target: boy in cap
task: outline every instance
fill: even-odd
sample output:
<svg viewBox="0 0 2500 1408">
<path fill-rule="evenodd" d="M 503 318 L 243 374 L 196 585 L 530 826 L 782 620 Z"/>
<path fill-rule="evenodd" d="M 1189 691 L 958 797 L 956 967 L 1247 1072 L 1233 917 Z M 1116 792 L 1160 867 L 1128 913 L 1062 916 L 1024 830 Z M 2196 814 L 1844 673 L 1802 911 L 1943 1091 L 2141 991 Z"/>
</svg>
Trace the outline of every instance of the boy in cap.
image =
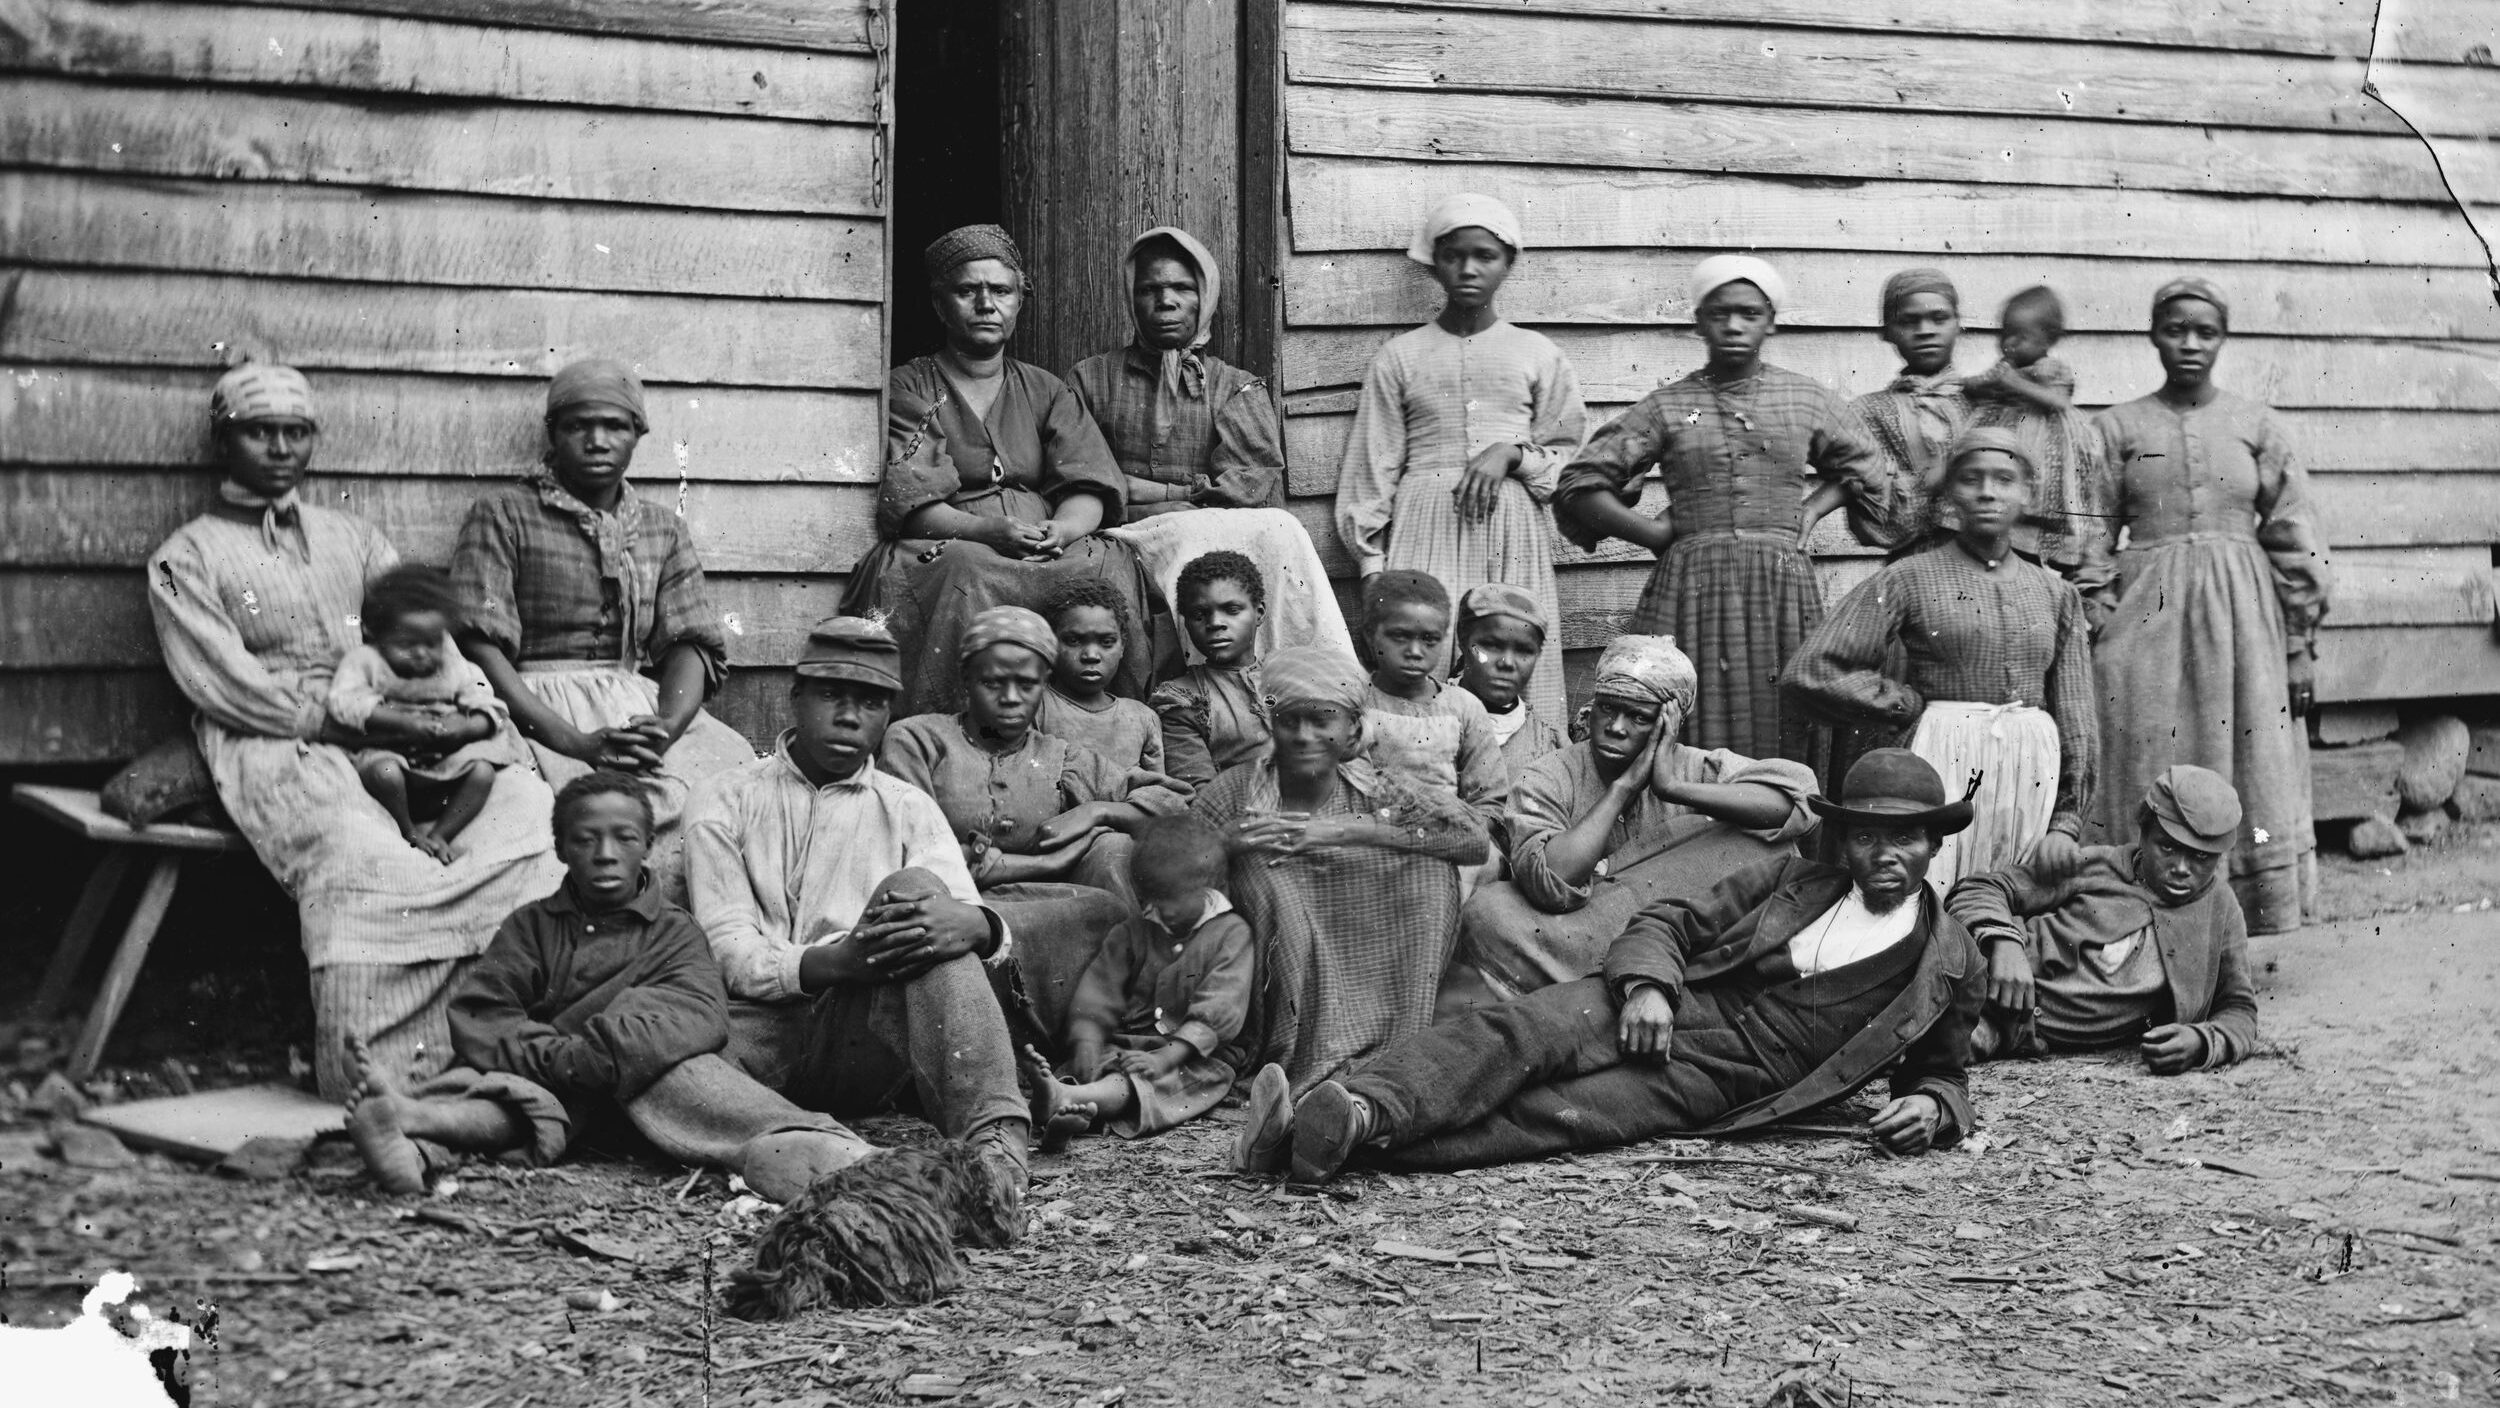
<svg viewBox="0 0 2500 1408">
<path fill-rule="evenodd" d="M 1974 1037 L 1974 1059 L 2137 1044 L 2147 1067 L 2158 1076 L 2219 1067 L 2249 1056 L 2257 1041 L 2256 1007 L 2247 966 L 2244 916 L 2230 885 L 2215 883 L 2243 816 L 2238 795 L 2219 774 L 2201 767 L 2177 764 L 2156 776 L 2140 807 L 2134 846 L 2089 847 L 2074 874 L 2052 882 L 2025 865 L 1968 877 L 1954 888 L 1947 903 L 1988 955 L 1989 1008 Z"/>
</svg>

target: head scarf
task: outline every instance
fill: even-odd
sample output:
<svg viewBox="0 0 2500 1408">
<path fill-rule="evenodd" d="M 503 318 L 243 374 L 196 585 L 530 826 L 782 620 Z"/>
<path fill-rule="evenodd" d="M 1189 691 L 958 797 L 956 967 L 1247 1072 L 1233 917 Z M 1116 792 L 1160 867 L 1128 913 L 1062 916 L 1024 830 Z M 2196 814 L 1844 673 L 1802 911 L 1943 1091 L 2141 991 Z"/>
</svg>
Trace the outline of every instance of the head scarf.
<svg viewBox="0 0 2500 1408">
<path fill-rule="evenodd" d="M 959 646 L 958 661 L 968 661 L 985 649 L 1002 643 L 1021 646 L 1040 656 L 1046 666 L 1056 664 L 1059 648 L 1058 638 L 1047 622 L 1037 613 L 1023 607 L 1009 605 L 989 608 L 976 614 L 965 628 Z"/>
<path fill-rule="evenodd" d="M 248 362 L 225 373 L 214 386 L 210 409 L 212 422 L 219 425 L 265 419 L 296 418 L 317 425 L 312 394 L 305 376 L 292 367 L 271 363 Z"/>
<path fill-rule="evenodd" d="M 2229 329 L 2230 305 L 2216 284 L 2202 277 L 2184 276 L 2165 283 L 2156 293 L 2152 306 L 2152 318 L 2157 321 L 2164 307 L 2177 299 L 2192 298 L 2208 302 L 2216 308 L 2226 334 Z"/>
<path fill-rule="evenodd" d="M 1697 672 L 1691 660 L 1677 647 L 1671 635 L 1619 635 L 1602 654 L 1595 671 L 1593 694 L 1674 705 L 1680 712 L 1690 713 L 1697 695 Z"/>
<path fill-rule="evenodd" d="M 1523 248 L 1518 218 L 1503 202 L 1481 194 L 1461 193 L 1444 198 L 1426 216 L 1406 251 L 1408 258 L 1429 267 L 1435 262 L 1434 251 L 1437 240 L 1453 231 L 1473 226 L 1484 228 L 1516 254 Z"/>
<path fill-rule="evenodd" d="M 1942 295 L 1958 314 L 1959 310 L 1958 290 L 1947 275 L 1941 270 L 1929 267 L 1918 267 L 1898 271 L 1886 280 L 1882 293 L 1880 322 L 1889 324 L 1900 305 L 1916 295 L 1930 293 Z"/>
<path fill-rule="evenodd" d="M 1516 586 L 1503 583 L 1486 583 L 1469 589 L 1461 598 L 1457 613 L 1457 628 L 1462 633 L 1470 621 L 1494 615 L 1510 616 L 1535 628 L 1542 637 L 1549 632 L 1549 624 L 1540 604 L 1532 594 Z"/>
<path fill-rule="evenodd" d="M 604 406 L 628 413 L 637 433 L 648 433 L 644 393 L 637 375 L 623 362 L 605 358 L 588 358 L 572 362 L 559 370 L 549 384 L 545 416 L 550 423 L 565 410 L 584 405 Z"/>
<path fill-rule="evenodd" d="M 1709 295 L 1726 284 L 1739 281 L 1750 282 L 1758 288 L 1776 311 L 1788 298 L 1784 280 L 1768 263 L 1754 256 L 1737 254 L 1722 254 L 1706 258 L 1696 265 L 1692 277 L 1692 304 L 1696 314 Z"/>
<path fill-rule="evenodd" d="M 1340 707 L 1360 717 L 1368 696 L 1369 678 L 1354 657 L 1333 647 L 1309 646 L 1283 650 L 1260 661 L 1260 683 L 1271 712 L 1298 706 L 1321 705 Z"/>
<path fill-rule="evenodd" d="M 976 224 L 955 229 L 933 241 L 924 252 L 924 272 L 932 283 L 942 280 L 967 263 L 984 259 L 996 259 L 1023 275 L 1025 266 L 1020 250 L 1004 227 L 994 224 Z"/>
<path fill-rule="evenodd" d="M 1952 467 L 1968 455 L 1985 451 L 1999 451 L 2012 457 L 2035 485 L 2039 482 L 2040 470 L 2034 454 L 2021 437 L 2009 429 L 1995 426 L 1967 428 L 1952 442 L 1942 462 L 1948 477 Z"/>
<path fill-rule="evenodd" d="M 1168 241 L 1179 248 L 1185 262 L 1193 266 L 1200 285 L 1200 312 L 1196 331 L 1185 348 L 1161 350 L 1160 384 L 1169 398 L 1205 399 L 1206 376 L 1201 352 L 1210 337 L 1221 293 L 1221 270 L 1211 252 L 1196 238 L 1178 227 L 1159 226 L 1136 236 L 1122 262 L 1122 296 L 1134 312 L 1134 288 L 1142 251 L 1153 241 Z M 1171 426 L 1165 398 L 1158 397 L 1155 431 L 1160 442 Z"/>
</svg>

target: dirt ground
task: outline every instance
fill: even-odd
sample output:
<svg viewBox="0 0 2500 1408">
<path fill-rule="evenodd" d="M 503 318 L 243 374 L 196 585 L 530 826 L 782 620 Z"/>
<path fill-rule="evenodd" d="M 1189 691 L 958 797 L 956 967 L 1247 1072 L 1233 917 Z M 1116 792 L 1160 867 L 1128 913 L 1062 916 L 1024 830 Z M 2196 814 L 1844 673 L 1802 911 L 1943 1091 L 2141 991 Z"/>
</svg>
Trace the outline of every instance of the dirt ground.
<svg viewBox="0 0 2500 1408">
<path fill-rule="evenodd" d="M 2084 1058 L 1984 1067 L 1973 1080 L 1984 1129 L 1957 1152 L 1897 1161 L 1828 1128 L 1736 1143 L 1677 1142 L 1461 1176 L 1353 1176 L 1323 1196 L 1222 1172 L 1235 1112 L 1151 1142 L 1090 1141 L 1037 1165 L 1032 1236 L 1012 1251 L 974 1253 L 962 1293 L 906 1312 L 823 1313 L 771 1328 L 718 1318 L 714 1288 L 745 1258 L 757 1219 L 723 1181 L 625 1157 L 532 1172 L 480 1165 L 425 1200 L 380 1197 L 336 1147 L 280 1182 L 231 1181 L 149 1154 L 126 1170 L 81 1170 L 33 1152 L 43 1129 L 25 1109 L 0 1127 L 0 1310 L 13 1325 L 59 1324 L 101 1270 L 138 1271 L 152 1309 L 212 1326 L 191 1367 L 197 1404 L 446 1405 L 885 1403 L 1080 1405 L 1688 1403 L 1811 1408 L 1893 1404 L 2304 1404 L 2500 1402 L 2500 1029 L 2500 832 L 2484 830 L 2394 863 L 2328 862 L 2328 924 L 2255 943 L 2268 1053 L 2231 1071 L 2155 1080 L 2127 1061 Z M 886 1141 L 927 1135 L 898 1119 L 869 1130 Z"/>
</svg>

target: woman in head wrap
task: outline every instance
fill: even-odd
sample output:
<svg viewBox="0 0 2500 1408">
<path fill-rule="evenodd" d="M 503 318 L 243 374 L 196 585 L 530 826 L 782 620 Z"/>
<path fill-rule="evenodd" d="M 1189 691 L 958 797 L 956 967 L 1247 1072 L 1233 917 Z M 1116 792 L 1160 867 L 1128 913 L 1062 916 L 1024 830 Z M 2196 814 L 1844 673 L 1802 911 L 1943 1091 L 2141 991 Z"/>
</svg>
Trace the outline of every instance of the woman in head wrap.
<svg viewBox="0 0 2500 1408">
<path fill-rule="evenodd" d="M 542 465 L 521 483 L 492 490 L 473 503 L 460 531 L 451 569 L 462 607 L 460 645 L 487 675 L 552 786 L 599 768 L 626 772 L 643 780 L 659 826 L 649 860 L 651 872 L 672 898 L 683 899 L 683 848 L 678 826 L 695 783 L 753 760 L 756 751 L 742 736 L 702 708 L 727 678 L 725 635 L 687 525 L 669 504 L 637 494 L 627 479 L 639 441 L 650 430 L 642 385 L 627 365 L 608 359 L 583 359 L 563 367 L 549 383 L 545 416 L 548 447 Z"/>
<path fill-rule="evenodd" d="M 1254 649 L 1264 654 L 1288 642 L 1328 644 L 1351 650 L 1351 639 L 1315 548 L 1301 522 L 1283 509 L 1285 464 L 1277 401 L 1268 383 L 1206 352 L 1222 290 L 1221 266 L 1203 244 L 1183 230 L 1163 225 L 1138 235 L 1120 263 L 1120 287 L 1136 327 L 1128 347 L 1082 360 L 1069 374 L 1069 386 L 1100 428 L 1126 480 L 1129 522 L 1110 532 L 1137 547 L 1152 581 L 1176 611 L 1180 570 L 1199 556 L 1216 549 L 1241 552 L 1256 562 L 1275 592 Z"/>
<path fill-rule="evenodd" d="M 1935 767 L 1955 793 L 1971 786 L 1976 815 L 1969 830 L 1944 840 L 1928 873 L 1941 893 L 1961 877 L 2025 863 L 2044 876 L 2063 876 L 2082 858 L 2078 841 L 2094 792 L 2099 743 L 2087 617 L 2075 587 L 2013 550 L 2014 536 L 2035 495 L 2039 471 L 2027 445 L 2009 430 L 1967 429 L 1946 453 L 1941 501 L 1956 526 L 1953 539 L 1894 561 L 1849 594 L 1791 661 L 1782 681 L 1793 707 L 1821 720 L 1862 730 L 1874 746 L 1905 746 Z"/>
<path fill-rule="evenodd" d="M 1075 393 L 1051 373 L 1006 355 L 1026 294 L 1022 256 L 1005 230 L 993 224 L 953 230 L 927 247 L 923 266 L 948 345 L 890 373 L 888 440 L 876 514 L 880 541 L 850 575 L 843 612 L 881 616 L 902 647 L 906 685 L 894 706 L 895 718 L 962 708 L 957 645 L 972 616 L 996 604 L 1039 608 L 1070 580 L 1099 578 L 1120 593 L 1131 632 L 1113 694 L 1142 699 L 1149 681 L 1152 644 L 1139 628 L 1148 618 L 1140 559 L 1132 547 L 1098 532 L 1126 520 L 1128 482 Z"/>
<path fill-rule="evenodd" d="M 486 807 L 462 834 L 462 851 L 447 864 L 413 848 L 359 780 L 348 747 L 449 751 L 485 736 L 483 716 L 470 716 L 439 737 L 372 724 L 359 734 L 328 716 L 329 685 L 340 658 L 359 642 L 357 618 L 366 584 L 399 562 L 395 549 L 364 520 L 300 496 L 319 433 L 311 391 L 302 375 L 282 365 L 245 364 L 221 379 L 210 404 L 211 453 L 219 481 L 210 509 L 172 534 L 151 557 L 147 575 L 156 630 L 172 679 L 198 710 L 194 731 L 222 804 L 264 864 L 297 901 L 316 1021 L 315 1072 L 323 1095 L 343 1100 L 356 1083 L 345 1043 L 362 1036 L 390 1076 L 415 1082 L 438 1074 L 451 1051 L 446 1006 L 452 980 L 515 908 L 554 889 L 563 872 L 550 847 L 551 790 L 529 769 L 498 769 Z"/>
<path fill-rule="evenodd" d="M 1770 857 L 1796 854 L 1796 842 L 1816 825 L 1807 803 L 1817 792 L 1813 773 L 1801 763 L 1691 747 L 1681 740 L 1698 681 L 1693 664 L 1668 636 L 1618 635 L 1600 656 L 1593 683 L 1589 736 L 1529 765 L 1512 791 L 1508 816 L 1510 880 L 1480 889 L 1463 911 L 1460 959 L 1500 998 L 1593 974 L 1631 917 L 1657 898 L 1703 894 L 1728 874 Z"/>
<path fill-rule="evenodd" d="M 930 794 L 944 812 L 984 898 L 1006 918 L 1021 969 L 1052 1041 L 1057 1041 L 1067 1002 L 1102 936 L 1131 912 L 1130 835 L 1148 816 L 1130 797 L 1171 780 L 1156 774 L 1127 768 L 1078 745 L 1034 729 L 1033 716 L 1059 651 L 1058 638 L 1037 612 L 1003 605 L 980 612 L 969 621 L 958 646 L 966 706 L 957 714 L 925 714 L 897 721 L 885 732 L 877 766 Z"/>
<path fill-rule="evenodd" d="M 1813 482 L 1840 486 L 1849 497 L 1853 527 L 1879 524 L 1891 499 L 1888 477 L 1858 423 L 1830 387 L 1761 360 L 1786 286 L 1770 265 L 1749 256 L 1721 254 L 1696 266 L 1693 287 L 1696 323 L 1709 352 L 1706 366 L 1662 387 L 1598 432 L 1560 480 L 1556 516 L 1568 536 L 1586 550 L 1613 536 L 1660 554 L 1658 563 L 1626 626 L 1634 632 L 1670 634 L 1692 655 L 1700 677 L 1684 733 L 1698 747 L 1815 763 L 1819 752 L 1811 726 L 1781 710 L 1778 672 L 1822 617 L 1821 590 L 1802 540 L 1813 524 L 1803 505 Z M 1653 467 L 1661 473 L 1671 508 L 1650 516 L 1636 511 L 1641 479 Z"/>
<path fill-rule="evenodd" d="M 1479 194 L 1447 198 L 1425 218 L 1407 256 L 1430 269 L 1447 302 L 1435 321 L 1391 339 L 1369 367 L 1340 472 L 1335 512 L 1340 536 L 1366 579 L 1390 567 L 1423 571 L 1440 579 L 1453 599 L 1484 582 L 1508 582 L 1533 594 L 1550 619 L 1559 619 L 1550 539 L 1542 506 L 1553 496 L 1557 473 L 1581 447 L 1587 420 L 1575 375 L 1558 347 L 1541 334 L 1501 321 L 1493 302 L 1522 248 L 1518 219 L 1501 202 Z M 1528 696 L 1531 708 L 1556 728 L 1565 726 L 1560 639 L 1548 640 Z"/>
<path fill-rule="evenodd" d="M 2153 301 L 2151 338 L 2166 373 L 2159 391 L 2102 412 L 2095 420 L 2109 455 L 2113 504 L 2128 544 L 2116 563 L 2116 609 L 2104 625 L 2097 652 L 2107 772 L 2098 824 L 2113 842 L 2130 834 L 2132 805 L 2171 764 L 2190 763 L 2216 771 L 2238 791 L 2246 813 L 2229 866 L 2253 933 L 2279 932 L 2301 924 L 2300 875 L 2315 851 L 2305 716 L 2312 706 L 2315 633 L 2328 604 L 2328 555 L 2297 446 L 2276 413 L 2216 386 L 2212 368 L 2228 336 L 2229 306 L 2219 288 L 2200 278 L 2182 278 L 2162 287 Z"/>
<path fill-rule="evenodd" d="M 1261 674 L 1274 733 L 1270 755 L 1229 769 L 1199 795 L 1192 810 L 1227 834 L 1234 856 L 1229 897 L 1247 916 L 1260 944 L 1263 997 L 1249 1031 L 1258 1038 L 1266 1098 L 1307 1088 L 1431 1021 L 1437 981 L 1452 951 L 1458 910 L 1458 866 L 1481 864 L 1490 853 L 1485 828 L 1457 801 L 1379 771 L 1363 758 L 1368 675 L 1351 656 L 1317 646 L 1284 650 L 1264 661 Z"/>
</svg>

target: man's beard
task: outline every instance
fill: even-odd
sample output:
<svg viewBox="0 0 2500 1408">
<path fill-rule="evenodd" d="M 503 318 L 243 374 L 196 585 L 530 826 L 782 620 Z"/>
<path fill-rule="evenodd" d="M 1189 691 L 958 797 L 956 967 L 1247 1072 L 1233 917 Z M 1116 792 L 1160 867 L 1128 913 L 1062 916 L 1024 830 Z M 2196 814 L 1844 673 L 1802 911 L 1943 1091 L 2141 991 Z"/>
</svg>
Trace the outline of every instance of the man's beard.
<svg viewBox="0 0 2500 1408">
<path fill-rule="evenodd" d="M 1901 905 L 1910 901 L 1917 892 L 1919 885 L 1913 884 L 1880 897 L 1861 883 L 1856 886 L 1858 898 L 1869 913 L 1879 916 L 1887 915 L 1897 910 Z"/>
</svg>

